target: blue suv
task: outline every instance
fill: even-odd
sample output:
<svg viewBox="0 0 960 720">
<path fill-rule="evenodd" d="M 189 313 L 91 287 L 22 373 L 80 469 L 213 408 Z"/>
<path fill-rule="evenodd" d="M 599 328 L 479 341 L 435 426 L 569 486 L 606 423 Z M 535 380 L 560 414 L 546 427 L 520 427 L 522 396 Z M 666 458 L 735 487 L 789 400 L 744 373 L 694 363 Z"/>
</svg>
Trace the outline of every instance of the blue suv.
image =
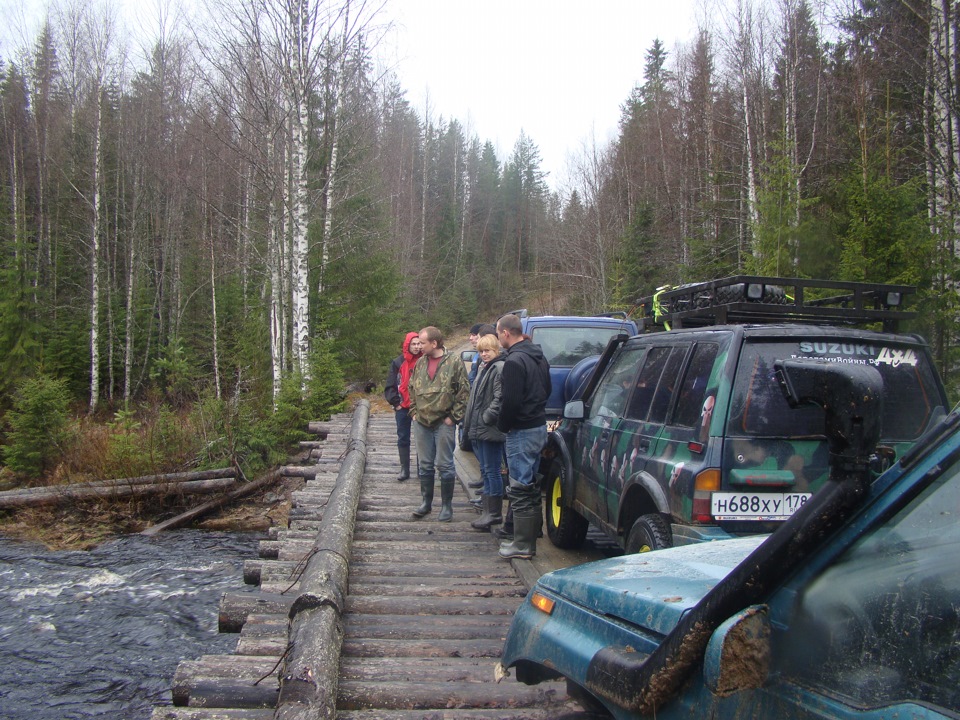
<svg viewBox="0 0 960 720">
<path fill-rule="evenodd" d="M 811 405 L 822 409 L 832 466 L 828 482 L 771 534 L 702 543 L 585 564 L 542 576 L 514 618 L 502 654 L 500 677 L 513 668 L 519 681 L 530 684 L 565 677 L 570 693 L 589 709 L 617 718 L 862 718 L 958 718 L 960 690 L 960 413 L 947 415 L 879 477 L 872 472 L 887 390 L 876 366 L 845 366 L 820 359 L 782 359 L 775 362 L 775 379 L 790 407 L 798 414 Z"/>
<path fill-rule="evenodd" d="M 540 346 L 550 366 L 552 390 L 546 409 L 547 417 L 555 419 L 560 417 L 565 403 L 576 390 L 567 381 L 575 367 L 583 361 L 601 354 L 611 338 L 619 335 L 630 336 L 638 332 L 638 325 L 623 313 L 615 313 L 587 316 L 530 316 L 525 308 L 507 314 L 517 314 L 521 320 L 523 333 L 531 337 L 532 342 Z"/>
</svg>

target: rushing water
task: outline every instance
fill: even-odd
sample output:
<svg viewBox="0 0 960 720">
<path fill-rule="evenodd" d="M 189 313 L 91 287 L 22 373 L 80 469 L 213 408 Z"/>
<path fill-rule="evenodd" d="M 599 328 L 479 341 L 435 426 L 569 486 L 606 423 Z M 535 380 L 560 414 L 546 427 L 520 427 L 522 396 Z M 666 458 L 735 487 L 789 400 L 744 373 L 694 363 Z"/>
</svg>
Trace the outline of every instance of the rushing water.
<svg viewBox="0 0 960 720">
<path fill-rule="evenodd" d="M 89 551 L 49 552 L 41 546 L 0 539 L 0 717 L 4 720 L 66 720 L 76 718 L 107 718 L 119 720 L 147 720 L 155 705 L 170 704 L 170 684 L 179 661 L 207 654 L 229 654 L 236 646 L 237 636 L 217 632 L 218 601 L 224 591 L 255 590 L 243 585 L 242 562 L 256 556 L 256 543 L 263 535 L 179 530 L 152 537 L 124 536 Z"/>
</svg>

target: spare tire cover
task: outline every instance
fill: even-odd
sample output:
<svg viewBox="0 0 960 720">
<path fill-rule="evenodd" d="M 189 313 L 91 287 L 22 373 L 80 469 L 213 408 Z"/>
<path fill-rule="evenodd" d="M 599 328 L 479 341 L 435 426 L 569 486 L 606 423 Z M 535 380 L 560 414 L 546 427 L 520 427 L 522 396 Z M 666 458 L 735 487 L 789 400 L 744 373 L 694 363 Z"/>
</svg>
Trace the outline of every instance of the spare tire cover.
<svg viewBox="0 0 960 720">
<path fill-rule="evenodd" d="M 594 355 L 583 359 L 572 367 L 564 383 L 564 403 L 569 402 L 580 398 L 583 390 L 592 374 L 600 358 L 600 355 Z"/>
</svg>

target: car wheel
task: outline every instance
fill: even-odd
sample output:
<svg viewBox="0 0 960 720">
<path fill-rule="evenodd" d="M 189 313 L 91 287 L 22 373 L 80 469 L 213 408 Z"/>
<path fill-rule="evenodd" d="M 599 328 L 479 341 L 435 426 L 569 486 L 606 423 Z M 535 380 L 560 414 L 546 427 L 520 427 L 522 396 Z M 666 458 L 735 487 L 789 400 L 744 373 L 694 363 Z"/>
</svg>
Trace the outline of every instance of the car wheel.
<svg viewBox="0 0 960 720">
<path fill-rule="evenodd" d="M 572 549 L 579 548 L 583 543 L 586 536 L 589 524 L 584 517 L 571 508 L 564 505 L 563 490 L 566 472 L 562 462 L 554 462 L 551 467 L 546 479 L 547 483 L 546 491 L 547 499 L 546 524 L 548 536 L 554 546 L 563 549 Z"/>
<path fill-rule="evenodd" d="M 648 514 L 640 517 L 633 524 L 627 536 L 624 547 L 625 553 L 629 554 L 646 552 L 672 547 L 671 532 L 666 522 L 660 514 Z"/>
<path fill-rule="evenodd" d="M 567 692 L 568 696 L 575 700 L 584 710 L 581 712 L 567 714 L 555 720 L 601 720 L 613 717 L 604 705 L 596 697 L 572 680 L 567 679 L 566 684 Z"/>
</svg>

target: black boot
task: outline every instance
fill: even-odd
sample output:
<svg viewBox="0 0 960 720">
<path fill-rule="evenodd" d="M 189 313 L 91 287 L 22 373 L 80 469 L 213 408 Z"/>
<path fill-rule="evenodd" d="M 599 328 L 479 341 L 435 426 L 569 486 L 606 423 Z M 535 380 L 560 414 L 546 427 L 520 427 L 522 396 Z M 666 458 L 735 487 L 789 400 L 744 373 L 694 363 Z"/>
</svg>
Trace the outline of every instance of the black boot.
<svg viewBox="0 0 960 720">
<path fill-rule="evenodd" d="M 421 519 L 432 511 L 432 503 L 434 495 L 434 478 L 429 478 L 420 477 L 420 481 L 422 501 L 421 505 L 412 513 L 413 519 Z"/>
<path fill-rule="evenodd" d="M 410 446 L 403 447 L 398 447 L 398 451 L 401 469 L 401 473 L 397 478 L 397 482 L 403 482 L 410 478 Z"/>
<path fill-rule="evenodd" d="M 441 478 L 440 484 L 441 490 L 441 509 L 438 515 L 437 520 L 441 522 L 448 522 L 452 520 L 453 516 L 452 502 L 454 491 L 455 478 L 447 479 Z"/>
<path fill-rule="evenodd" d="M 483 496 L 484 502 L 484 514 L 478 519 L 471 523 L 471 527 L 478 530 L 485 531 L 491 531 L 491 526 L 502 523 L 502 504 L 503 500 L 502 496 Z"/>
<path fill-rule="evenodd" d="M 500 527 L 491 529 L 491 533 L 499 540 L 512 540 L 514 536 L 513 511 L 512 503 L 510 503 L 504 517 L 502 525 Z"/>
</svg>

